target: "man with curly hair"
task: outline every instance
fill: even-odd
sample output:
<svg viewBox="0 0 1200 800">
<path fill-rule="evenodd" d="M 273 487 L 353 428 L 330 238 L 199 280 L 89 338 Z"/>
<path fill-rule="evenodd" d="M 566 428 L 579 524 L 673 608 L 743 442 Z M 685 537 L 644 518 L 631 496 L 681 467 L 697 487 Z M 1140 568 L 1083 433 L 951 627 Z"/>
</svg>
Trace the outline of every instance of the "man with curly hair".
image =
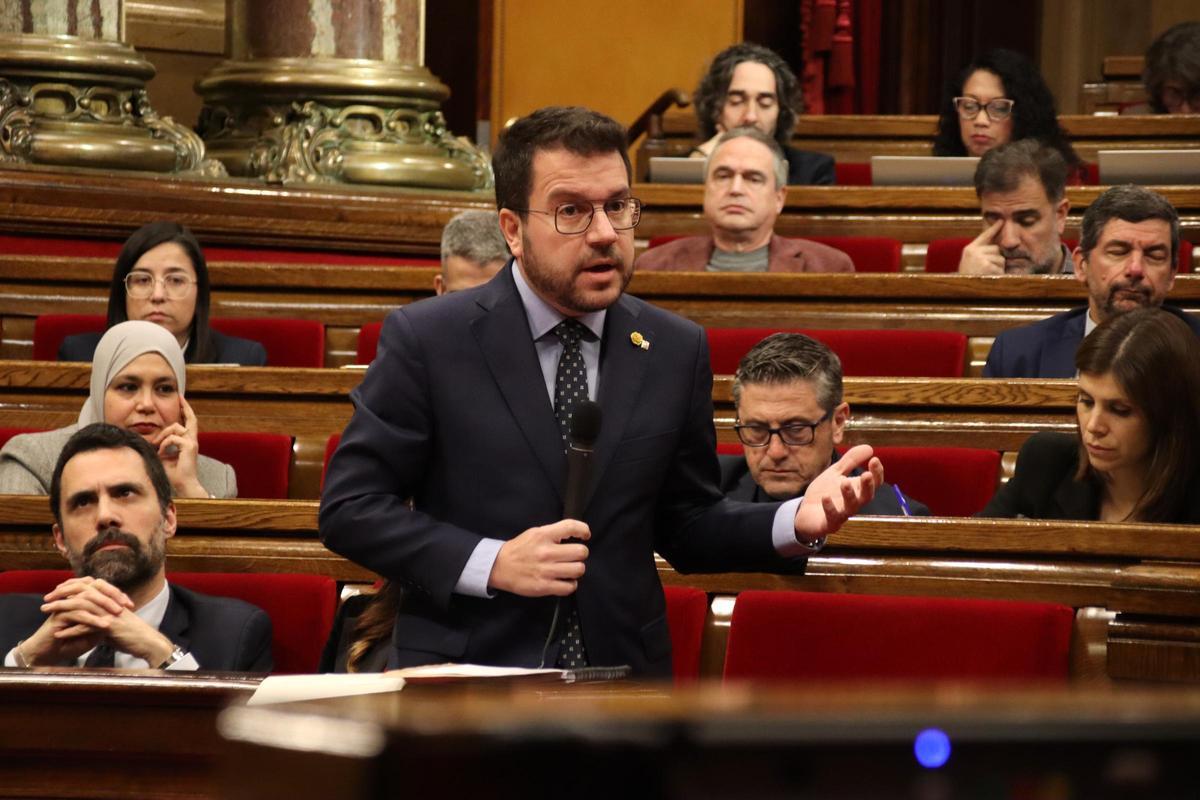
<svg viewBox="0 0 1200 800">
<path fill-rule="evenodd" d="M 741 43 L 727 48 L 714 58 L 694 94 L 694 105 L 703 142 L 692 153 L 697 156 L 709 157 L 720 134 L 741 127 L 756 127 L 775 139 L 784 151 L 788 166 L 787 184 L 792 185 L 831 185 L 835 183 L 834 159 L 825 154 L 790 148 L 790 139 L 801 104 L 799 87 L 795 74 L 778 54 L 766 47 L 751 43 Z"/>
</svg>

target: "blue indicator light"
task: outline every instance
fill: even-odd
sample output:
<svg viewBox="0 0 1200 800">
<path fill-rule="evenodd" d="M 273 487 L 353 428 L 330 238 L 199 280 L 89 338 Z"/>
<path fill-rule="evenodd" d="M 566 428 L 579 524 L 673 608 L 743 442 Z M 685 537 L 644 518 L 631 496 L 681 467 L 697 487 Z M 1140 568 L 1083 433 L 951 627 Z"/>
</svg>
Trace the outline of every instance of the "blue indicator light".
<svg viewBox="0 0 1200 800">
<path fill-rule="evenodd" d="M 928 769 L 936 769 L 942 767 L 949 759 L 951 752 L 951 745 L 949 737 L 941 729 L 929 728 L 919 732 L 914 741 L 914 752 L 916 759 L 920 765 Z"/>
</svg>

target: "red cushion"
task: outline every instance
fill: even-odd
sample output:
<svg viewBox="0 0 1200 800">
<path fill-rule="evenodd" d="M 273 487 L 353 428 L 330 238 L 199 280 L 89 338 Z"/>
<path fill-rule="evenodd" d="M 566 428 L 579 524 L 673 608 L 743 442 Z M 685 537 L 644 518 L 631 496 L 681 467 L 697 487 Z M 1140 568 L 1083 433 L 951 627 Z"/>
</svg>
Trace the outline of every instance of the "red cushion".
<svg viewBox="0 0 1200 800">
<path fill-rule="evenodd" d="M 200 453 L 233 466 L 237 478 L 238 496 L 242 498 L 271 499 L 287 499 L 293 446 L 292 437 L 282 434 L 275 434 L 240 432 L 209 432 L 201 431 L 198 435 Z"/>
<path fill-rule="evenodd" d="M 201 593 L 244 600 L 264 610 L 271 619 L 273 628 L 272 648 L 275 673 L 298 673 L 315 672 L 324 645 L 332 626 L 337 598 L 335 581 L 325 576 L 263 573 L 247 574 L 170 572 L 167 580 Z M 14 570 L 0 573 L 0 593 L 26 593 L 43 594 L 71 576 L 67 570 Z"/>
<path fill-rule="evenodd" d="M 856 272 L 876 272 L 895 273 L 901 270 L 901 244 L 899 240 L 887 237 L 870 237 L 840 236 L 838 237 L 805 237 L 810 240 L 824 244 L 844 252 L 851 258 Z"/>
<path fill-rule="evenodd" d="M 340 442 L 341 433 L 334 433 L 328 437 L 324 456 L 321 480 L 321 486 L 323 488 L 330 461 Z"/>
<path fill-rule="evenodd" d="M 702 636 L 708 608 L 708 597 L 704 591 L 692 587 L 664 586 L 672 650 L 673 672 L 676 684 L 698 681 L 699 675 Z"/>
<path fill-rule="evenodd" d="M 382 322 L 373 322 L 362 325 L 359 331 L 356 355 L 356 364 L 369 364 L 373 361 L 376 354 L 382 327 Z"/>
<path fill-rule="evenodd" d="M 59 347 L 66 337 L 83 333 L 98 333 L 106 330 L 107 316 L 97 315 L 83 315 L 52 314 L 37 316 L 34 323 L 33 350 L 34 360 L 52 361 L 57 360 Z"/>
<path fill-rule="evenodd" d="M 253 340 L 262 343 L 267 353 L 267 365 L 274 367 L 320 368 L 324 366 L 324 325 L 318 321 L 306 320 L 263 318 L 223 318 L 211 320 L 211 326 L 224 334 Z"/>
<path fill-rule="evenodd" d="M 880 330 L 800 330 L 781 331 L 803 333 L 824 343 L 838 355 L 842 362 L 844 375 L 856 377 L 924 377 L 961 378 L 965 367 L 967 340 L 964 334 L 938 331 Z M 708 328 L 707 334 L 713 373 L 719 375 L 733 374 L 743 356 L 764 337 L 782 330 L 769 328 Z"/>
<path fill-rule="evenodd" d="M 1069 647 L 1073 618 L 1072 608 L 1055 604 L 948 598 L 875 596 L 777 591 L 747 591 L 739 593 L 731 621 L 725 666 L 725 679 L 753 679 L 807 683 L 815 681 L 896 679 L 900 680 L 1067 679 L 1069 668 Z"/>
<path fill-rule="evenodd" d="M 872 186 L 872 174 L 870 162 L 860 162 L 850 163 L 836 162 L 835 167 L 835 184 L 841 186 Z"/>
<path fill-rule="evenodd" d="M 940 447 L 876 447 L 875 453 L 883 463 L 886 481 L 900 487 L 904 494 L 921 501 L 937 516 L 971 516 L 981 511 L 994 494 L 999 482 L 1001 457 L 999 451 L 970 448 Z"/>
</svg>

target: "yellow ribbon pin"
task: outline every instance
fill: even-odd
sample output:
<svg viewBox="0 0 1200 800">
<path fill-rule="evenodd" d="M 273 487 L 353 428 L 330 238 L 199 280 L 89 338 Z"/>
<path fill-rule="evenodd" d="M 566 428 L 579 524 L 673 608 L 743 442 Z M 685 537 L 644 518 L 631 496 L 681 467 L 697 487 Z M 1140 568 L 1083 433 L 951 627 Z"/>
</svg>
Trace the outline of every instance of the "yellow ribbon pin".
<svg viewBox="0 0 1200 800">
<path fill-rule="evenodd" d="M 636 331 L 631 333 L 630 340 L 633 345 L 648 351 L 650 348 L 650 342 L 639 332 Z"/>
</svg>

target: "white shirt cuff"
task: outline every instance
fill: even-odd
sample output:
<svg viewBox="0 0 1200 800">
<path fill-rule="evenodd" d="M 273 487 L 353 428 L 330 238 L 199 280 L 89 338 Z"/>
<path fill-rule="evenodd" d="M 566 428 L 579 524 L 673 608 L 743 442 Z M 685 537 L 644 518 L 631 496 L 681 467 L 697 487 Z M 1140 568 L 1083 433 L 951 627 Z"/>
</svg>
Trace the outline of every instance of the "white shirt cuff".
<svg viewBox="0 0 1200 800">
<path fill-rule="evenodd" d="M 500 549 L 504 542 L 498 539 L 482 538 L 467 561 L 453 592 L 461 595 L 484 598 L 490 598 L 495 595 L 488 589 L 488 581 Z"/>
<path fill-rule="evenodd" d="M 803 497 L 798 497 L 783 503 L 778 509 L 774 518 L 772 530 L 772 541 L 777 552 L 784 557 L 793 557 L 810 555 L 818 551 L 821 547 L 814 548 L 797 540 L 795 532 L 795 518 Z"/>
<path fill-rule="evenodd" d="M 199 665 L 192 654 L 189 652 L 182 658 L 165 668 L 165 671 L 196 671 L 200 669 Z"/>
<path fill-rule="evenodd" d="M 15 645 L 6 655 L 4 661 L 3 666 L 13 668 L 17 667 L 15 655 L 16 649 Z"/>
</svg>

